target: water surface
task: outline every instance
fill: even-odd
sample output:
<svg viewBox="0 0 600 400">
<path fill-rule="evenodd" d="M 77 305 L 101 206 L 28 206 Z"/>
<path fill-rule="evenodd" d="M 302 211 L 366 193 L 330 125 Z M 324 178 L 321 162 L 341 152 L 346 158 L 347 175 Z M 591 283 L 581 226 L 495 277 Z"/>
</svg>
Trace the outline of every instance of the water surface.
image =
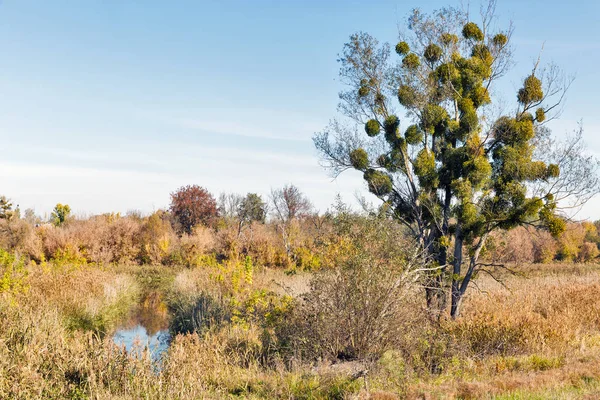
<svg viewBox="0 0 600 400">
<path fill-rule="evenodd" d="M 169 317 L 166 305 L 163 301 L 160 292 L 148 292 L 142 299 L 138 306 L 134 308 L 126 320 L 119 325 L 113 336 L 113 341 L 118 345 L 124 347 L 127 352 L 136 356 L 141 356 L 142 352 L 147 349 L 150 353 L 152 359 L 158 361 L 163 353 L 167 350 L 170 342 L 169 321 Z"/>
</svg>

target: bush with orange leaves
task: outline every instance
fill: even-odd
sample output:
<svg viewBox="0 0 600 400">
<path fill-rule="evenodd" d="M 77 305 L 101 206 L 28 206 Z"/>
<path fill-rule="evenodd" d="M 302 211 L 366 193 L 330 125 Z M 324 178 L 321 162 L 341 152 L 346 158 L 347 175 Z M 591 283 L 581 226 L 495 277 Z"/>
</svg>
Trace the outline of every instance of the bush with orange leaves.
<svg viewBox="0 0 600 400">
<path fill-rule="evenodd" d="M 600 254 L 598 247 L 600 241 L 595 224 L 587 222 L 580 223 L 569 223 L 564 233 L 557 238 L 552 237 L 549 232 L 531 227 L 520 227 L 507 231 L 500 231 L 494 232 L 486 246 L 486 257 L 490 260 L 520 264 L 527 263 L 548 263 L 554 260 L 572 262 L 593 262 Z"/>
<path fill-rule="evenodd" d="M 64 262 L 81 262 L 99 264 L 113 264 L 172 265 L 192 266 L 201 264 L 204 256 L 213 256 L 220 259 L 243 260 L 248 255 L 257 265 L 295 270 L 316 270 L 328 265 L 336 265 L 333 261 L 344 254 L 343 239 L 336 232 L 331 214 L 318 215 L 312 214 L 296 218 L 288 222 L 283 236 L 281 223 L 256 221 L 241 226 L 234 218 L 222 218 L 209 227 L 198 225 L 188 233 L 177 234 L 172 213 L 160 210 L 145 217 L 138 215 L 105 214 L 88 218 L 71 218 L 59 227 L 47 223 L 36 227 L 24 219 L 0 219 L 0 248 L 16 253 L 37 263 L 58 258 Z M 600 238 L 595 224 L 585 222 L 581 223 L 570 223 L 562 236 L 554 239 L 547 231 L 521 227 L 508 231 L 494 232 L 485 247 L 484 256 L 489 261 L 520 264 L 533 263 L 548 263 L 555 260 L 571 262 L 594 262 L 600 254 L 599 248 Z"/>
<path fill-rule="evenodd" d="M 103 264 L 113 263 L 118 264 L 128 264 L 133 262 L 138 251 L 136 244 L 140 226 L 135 220 L 115 214 L 107 214 L 90 218 L 86 220 L 72 220 L 63 226 L 59 227 L 44 226 L 37 229 L 37 233 L 41 238 L 46 259 L 55 259 L 59 255 L 67 253 L 72 254 L 90 263 Z"/>
<path fill-rule="evenodd" d="M 509 231 L 496 231 L 492 233 L 486 245 L 484 254 L 488 259 L 499 262 L 511 262 L 520 263 L 533 262 L 534 256 L 534 245 L 531 236 L 536 233 L 522 227 L 518 227 Z"/>
</svg>

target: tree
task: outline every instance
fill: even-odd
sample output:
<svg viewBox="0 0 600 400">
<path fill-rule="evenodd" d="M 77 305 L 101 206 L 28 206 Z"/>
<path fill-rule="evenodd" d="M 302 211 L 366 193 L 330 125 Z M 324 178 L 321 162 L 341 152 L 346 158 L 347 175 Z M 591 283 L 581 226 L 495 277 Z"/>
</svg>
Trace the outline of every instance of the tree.
<svg viewBox="0 0 600 400">
<path fill-rule="evenodd" d="M 264 223 L 267 215 L 267 205 L 257 193 L 249 193 L 244 197 L 238 197 L 235 215 L 238 225 L 238 236 L 241 235 L 243 227 L 247 225 L 251 226 L 252 222 L 257 222 Z M 229 199 L 234 199 L 231 195 Z"/>
<path fill-rule="evenodd" d="M 276 225 L 280 231 L 288 257 L 292 256 L 291 237 L 290 238 L 291 229 L 291 225 L 294 220 L 300 217 L 308 215 L 312 209 L 312 205 L 307 197 L 296 186 L 289 184 L 280 189 L 271 190 L 270 198 Z"/>
<path fill-rule="evenodd" d="M 229 219 L 236 219 L 240 205 L 244 199 L 242 195 L 235 193 L 221 193 L 219 196 L 217 203 L 218 203 L 218 211 L 220 216 Z"/>
<path fill-rule="evenodd" d="M 58 203 L 53 210 L 50 217 L 52 223 L 56 226 L 60 226 L 66 222 L 70 215 L 71 209 L 69 205 Z"/>
<path fill-rule="evenodd" d="M 268 206 L 257 193 L 249 193 L 245 196 L 233 193 L 221 193 L 218 202 L 218 208 L 221 216 L 237 223 L 238 227 L 238 236 L 241 235 L 243 227 L 254 222 L 259 222 L 264 223 L 267 215 Z"/>
<path fill-rule="evenodd" d="M 339 60 L 341 64 L 340 76 L 349 89 L 340 93 L 340 110 L 348 122 L 336 121 L 313 139 L 326 165 L 336 175 L 351 168 L 361 171 L 370 192 L 379 197 L 392 216 L 408 227 L 422 251 L 431 271 L 425 283 L 428 308 L 439 317 L 447 307 L 448 283 L 450 287 L 451 317 L 458 317 L 462 299 L 473 277 L 480 271 L 492 272 L 487 266 L 479 262 L 479 255 L 492 231 L 527 224 L 543 227 L 558 236 L 565 228 L 565 217 L 559 208 L 570 196 L 586 199 L 598 192 L 597 161 L 585 164 L 586 156 L 572 151 L 566 165 L 560 163 L 561 157 L 537 158 L 536 148 L 546 128 L 543 124 L 556 116 L 571 81 L 554 66 L 540 68 L 538 60 L 518 91 L 514 108 L 506 114 L 499 114 L 492 101 L 492 86 L 512 66 L 511 26 L 504 32 L 491 31 L 495 5 L 492 0 L 482 11 L 480 25 L 469 20 L 467 13 L 453 8 L 446 8 L 428 15 L 414 9 L 408 20 L 408 33 L 401 36 L 394 50 L 400 58 L 392 59 L 390 47 L 365 33 L 353 34 L 345 45 Z M 406 115 L 402 129 L 400 116 Z"/>
<path fill-rule="evenodd" d="M 300 216 L 304 216 L 310 212 L 312 208 L 312 205 L 306 196 L 296 186 L 289 184 L 280 189 L 274 190 L 271 191 L 271 201 L 276 218 L 282 221 L 290 221 Z"/>
<path fill-rule="evenodd" d="M 200 224 L 209 225 L 218 217 L 217 203 L 212 195 L 205 189 L 197 185 L 189 185 L 180 188 L 171 194 L 171 201 L 170 210 L 174 218 L 178 225 L 179 230 L 184 233 L 191 234 L 194 227 Z"/>
<path fill-rule="evenodd" d="M 7 198 L 4 196 L 0 196 L 0 219 L 2 219 L 11 220 L 15 215 L 15 210 L 13 210 L 13 205 L 11 201 Z"/>
<path fill-rule="evenodd" d="M 24 210 L 24 212 L 23 219 L 28 223 L 31 225 L 37 225 L 41 223 L 42 222 L 41 218 L 36 215 L 34 209 L 29 208 Z"/>
<path fill-rule="evenodd" d="M 245 223 L 250 223 L 254 221 L 264 223 L 266 218 L 267 210 L 267 205 L 258 194 L 254 193 L 248 193 L 243 199 L 240 203 L 238 207 L 237 214 L 238 218 Z"/>
</svg>

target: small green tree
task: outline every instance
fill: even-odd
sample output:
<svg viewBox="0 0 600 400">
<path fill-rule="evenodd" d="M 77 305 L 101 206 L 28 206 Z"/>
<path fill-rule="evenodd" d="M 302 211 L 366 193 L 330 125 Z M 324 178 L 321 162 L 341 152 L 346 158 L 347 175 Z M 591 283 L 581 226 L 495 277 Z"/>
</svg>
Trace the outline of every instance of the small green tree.
<svg viewBox="0 0 600 400">
<path fill-rule="evenodd" d="M 266 218 L 267 210 L 267 205 L 258 194 L 254 193 L 248 193 L 244 199 L 241 202 L 238 208 L 238 218 L 248 223 L 255 221 L 264 223 Z"/>
<path fill-rule="evenodd" d="M 350 88 L 340 93 L 340 110 L 351 122 L 334 121 L 327 130 L 315 136 L 314 143 L 335 175 L 351 168 L 361 171 L 370 192 L 380 198 L 391 215 L 408 227 L 421 247 L 432 272 L 425 283 L 427 303 L 430 309 L 440 315 L 447 306 L 447 281 L 450 287 L 452 318 L 459 315 L 461 301 L 471 281 L 478 271 L 490 271 L 478 261 L 480 253 L 492 231 L 527 224 L 539 225 L 558 236 L 564 229 L 566 223 L 558 211 L 558 200 L 566 201 L 570 194 L 584 200 L 598 192 L 597 163 L 580 153 L 571 153 L 571 157 L 537 157 L 536 148 L 547 142 L 547 132 L 542 125 L 554 116 L 570 83 L 556 67 L 542 68 L 536 63 L 518 91 L 516 107 L 507 115 L 496 115 L 492 103 L 492 86 L 512 65 L 511 29 L 501 32 L 491 32 L 494 7 L 493 0 L 483 11 L 480 25 L 470 21 L 467 13 L 449 7 L 429 15 L 414 9 L 408 20 L 408 35 L 402 35 L 395 49 L 398 59 L 392 60 L 390 46 L 379 42 L 365 32 L 352 35 L 340 58 L 342 80 Z M 401 127 L 400 115 L 405 115 L 406 126 Z M 582 143 L 580 134 L 573 143 Z"/>
<path fill-rule="evenodd" d="M 15 215 L 15 210 L 13 210 L 13 205 L 11 201 L 7 198 L 4 196 L 0 196 L 0 219 L 11 220 Z"/>
<path fill-rule="evenodd" d="M 71 210 L 70 206 L 65 204 L 58 203 L 52 211 L 50 219 L 52 223 L 56 226 L 60 226 L 64 224 L 70 216 Z"/>
<path fill-rule="evenodd" d="M 243 226 L 255 222 L 265 223 L 267 211 L 267 205 L 257 193 L 248 193 L 241 201 L 237 209 L 238 227 L 238 235 L 241 234 Z"/>
</svg>

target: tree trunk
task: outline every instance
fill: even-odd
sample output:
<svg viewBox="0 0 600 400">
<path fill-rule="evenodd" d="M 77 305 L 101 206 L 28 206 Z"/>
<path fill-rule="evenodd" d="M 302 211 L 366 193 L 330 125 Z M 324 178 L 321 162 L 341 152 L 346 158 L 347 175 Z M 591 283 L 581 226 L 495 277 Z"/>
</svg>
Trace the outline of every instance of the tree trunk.
<svg viewBox="0 0 600 400">
<path fill-rule="evenodd" d="M 460 267 L 459 270 L 459 274 L 453 276 L 452 295 L 452 299 L 451 316 L 453 320 L 459 317 L 461 308 L 462 300 L 475 271 L 480 253 L 487 239 L 488 232 L 481 237 L 472 254 L 469 261 L 469 267 L 465 276 L 460 283 L 460 287 L 458 284 L 460 277 Z M 454 283 L 454 278 L 456 278 L 456 289 Z M 462 246 L 462 238 L 461 240 L 461 248 Z M 462 256 L 462 249 L 461 251 L 461 258 Z M 455 249 L 456 254 L 457 249 Z"/>
<path fill-rule="evenodd" d="M 453 288 L 453 302 L 451 311 L 451 315 L 452 319 L 457 319 L 460 315 L 462 300 L 472 276 L 472 273 L 476 264 L 476 260 L 474 256 L 470 260 L 469 265 L 469 269 L 467 273 L 461 282 L 460 286 L 457 285 L 456 295 L 454 292 L 454 285 Z"/>
<path fill-rule="evenodd" d="M 447 295 L 444 286 L 444 268 L 430 272 L 427 278 L 425 292 L 426 290 L 426 295 L 427 307 L 433 319 L 439 319 L 443 314 L 447 305 Z M 444 266 L 447 261 L 447 252 L 446 248 L 437 248 L 436 243 L 441 236 L 441 232 L 436 232 L 426 245 L 425 245 L 429 259 L 434 260 L 437 266 Z"/>
<path fill-rule="evenodd" d="M 462 250 L 463 244 L 463 239 L 461 230 L 459 225 L 456 230 L 454 254 L 452 282 L 451 289 L 451 316 L 454 320 L 458 316 L 458 312 L 461 298 L 461 289 L 460 285 L 461 281 L 461 271 L 463 254 Z"/>
</svg>

